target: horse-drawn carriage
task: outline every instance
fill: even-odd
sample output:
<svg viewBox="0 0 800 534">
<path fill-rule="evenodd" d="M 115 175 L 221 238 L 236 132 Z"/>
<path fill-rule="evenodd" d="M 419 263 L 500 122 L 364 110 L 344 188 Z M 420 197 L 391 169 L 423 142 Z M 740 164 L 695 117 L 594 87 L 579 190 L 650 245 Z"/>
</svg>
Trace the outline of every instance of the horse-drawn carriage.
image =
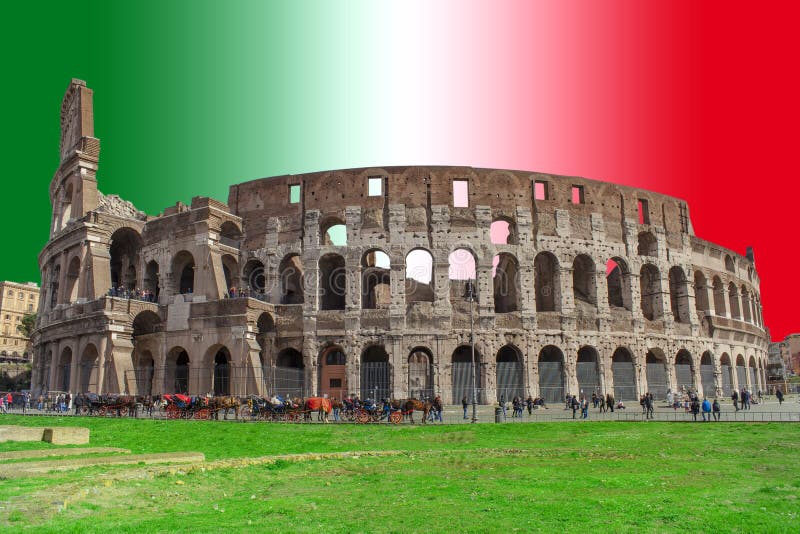
<svg viewBox="0 0 800 534">
<path fill-rule="evenodd" d="M 212 411 L 208 398 L 199 396 L 193 397 L 177 393 L 175 394 L 166 394 L 162 397 L 166 405 L 164 409 L 167 419 L 193 419 L 206 420 L 210 418 Z"/>
<path fill-rule="evenodd" d="M 100 395 L 90 393 L 76 396 L 74 401 L 78 407 L 78 413 L 81 415 L 92 415 L 118 417 L 126 416 L 135 417 L 137 414 L 138 403 L 136 397 L 124 395 L 116 395 L 112 394 Z"/>
<path fill-rule="evenodd" d="M 276 422 L 299 422 L 307 419 L 310 412 L 305 403 L 302 399 L 285 399 L 281 397 L 275 397 L 268 399 L 253 395 L 250 395 L 241 409 L 242 417 L 246 419 Z"/>
</svg>

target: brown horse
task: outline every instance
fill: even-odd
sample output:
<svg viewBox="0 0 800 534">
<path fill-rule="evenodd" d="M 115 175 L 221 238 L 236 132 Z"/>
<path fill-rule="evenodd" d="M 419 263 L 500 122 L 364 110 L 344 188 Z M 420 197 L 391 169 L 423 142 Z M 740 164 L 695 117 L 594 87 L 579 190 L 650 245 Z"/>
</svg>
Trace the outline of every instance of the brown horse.
<svg viewBox="0 0 800 534">
<path fill-rule="evenodd" d="M 413 414 L 414 410 L 422 411 L 423 415 L 422 424 L 426 424 L 429 415 L 433 407 L 432 403 L 429 401 L 423 401 L 413 398 L 409 398 L 402 403 L 403 415 L 410 418 L 412 424 L 415 424 Z"/>
<path fill-rule="evenodd" d="M 209 403 L 209 407 L 211 410 L 213 418 L 218 420 L 218 415 L 219 411 L 224 411 L 224 419 L 227 420 L 228 411 L 233 410 L 235 414 L 235 419 L 238 420 L 239 411 L 242 403 L 238 397 L 230 396 L 214 396 Z"/>
<path fill-rule="evenodd" d="M 317 411 L 317 420 L 328 424 L 328 416 L 332 410 L 332 404 L 330 399 L 319 397 L 312 397 L 305 400 L 304 411 L 307 417 L 307 420 L 310 420 L 310 415 L 312 411 Z"/>
</svg>

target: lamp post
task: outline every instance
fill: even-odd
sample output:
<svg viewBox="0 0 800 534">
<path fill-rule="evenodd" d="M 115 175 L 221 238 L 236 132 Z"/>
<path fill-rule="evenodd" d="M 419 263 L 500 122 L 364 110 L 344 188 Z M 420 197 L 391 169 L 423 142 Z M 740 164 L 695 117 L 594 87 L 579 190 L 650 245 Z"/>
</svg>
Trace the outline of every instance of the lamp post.
<svg viewBox="0 0 800 534">
<path fill-rule="evenodd" d="M 475 286 L 471 279 L 466 282 L 465 293 L 465 298 L 470 304 L 470 341 L 471 349 L 472 371 L 472 385 L 473 389 L 472 402 L 472 424 L 477 422 L 476 406 L 477 400 L 477 372 L 475 354 L 474 320 L 473 309 L 473 305 L 475 301 Z"/>
</svg>

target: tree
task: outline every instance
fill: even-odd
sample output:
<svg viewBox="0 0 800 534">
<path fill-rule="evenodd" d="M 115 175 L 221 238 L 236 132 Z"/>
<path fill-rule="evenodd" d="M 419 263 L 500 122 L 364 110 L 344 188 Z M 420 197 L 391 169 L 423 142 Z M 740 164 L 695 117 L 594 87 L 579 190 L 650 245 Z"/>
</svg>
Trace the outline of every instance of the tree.
<svg viewBox="0 0 800 534">
<path fill-rule="evenodd" d="M 17 325 L 17 330 L 22 333 L 25 338 L 30 338 L 35 328 L 36 318 L 36 314 L 25 314 L 21 320 L 21 324 Z"/>
</svg>

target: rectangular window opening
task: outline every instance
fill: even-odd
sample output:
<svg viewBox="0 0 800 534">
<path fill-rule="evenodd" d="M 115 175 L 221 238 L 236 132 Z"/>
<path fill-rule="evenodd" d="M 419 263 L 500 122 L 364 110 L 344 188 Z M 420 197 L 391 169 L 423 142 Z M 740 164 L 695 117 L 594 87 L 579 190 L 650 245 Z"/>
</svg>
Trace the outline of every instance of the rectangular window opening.
<svg viewBox="0 0 800 534">
<path fill-rule="evenodd" d="M 549 198 L 548 183 L 543 181 L 535 181 L 534 188 L 535 200 L 548 200 Z"/>
<path fill-rule="evenodd" d="M 453 180 L 453 207 L 469 207 L 469 184 L 468 180 Z"/>
<path fill-rule="evenodd" d="M 289 204 L 296 204 L 300 202 L 300 194 L 301 190 L 299 184 L 289 185 Z"/>
<path fill-rule="evenodd" d="M 383 177 L 368 177 L 368 197 L 383 196 Z"/>
<path fill-rule="evenodd" d="M 573 185 L 571 189 L 571 200 L 573 204 L 584 204 L 585 202 L 584 191 L 584 187 L 577 185 Z"/>
<path fill-rule="evenodd" d="M 638 205 L 637 203 L 638 210 L 638 214 L 639 224 L 650 224 L 649 207 L 648 201 L 645 199 L 638 199 Z"/>
<path fill-rule="evenodd" d="M 337 379 L 331 378 L 329 383 L 329 387 L 332 388 L 341 388 L 342 386 L 342 379 L 336 378 Z"/>
</svg>

